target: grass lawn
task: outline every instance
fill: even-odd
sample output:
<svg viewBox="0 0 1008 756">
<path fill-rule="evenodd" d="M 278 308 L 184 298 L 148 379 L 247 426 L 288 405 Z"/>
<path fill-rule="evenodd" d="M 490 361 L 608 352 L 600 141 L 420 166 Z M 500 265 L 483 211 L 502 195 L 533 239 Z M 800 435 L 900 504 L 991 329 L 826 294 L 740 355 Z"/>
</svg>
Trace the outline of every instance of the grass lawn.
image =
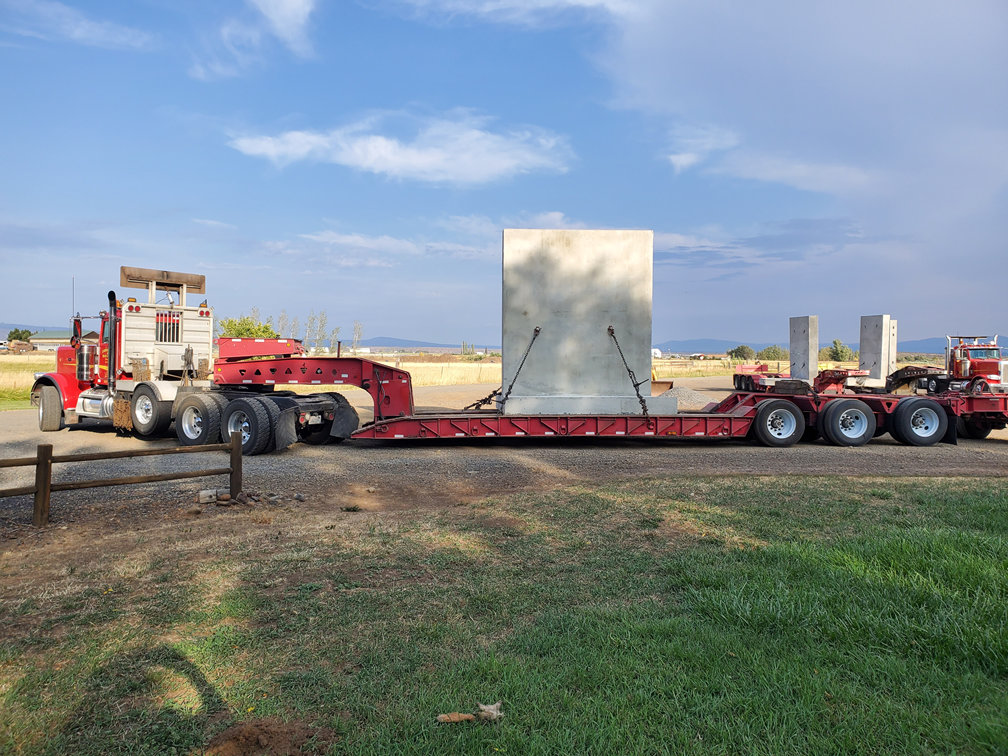
<svg viewBox="0 0 1008 756">
<path fill-rule="evenodd" d="M 796 478 L 684 478 L 508 497 L 445 509 L 385 513 L 347 512 L 273 520 L 256 511 L 230 510 L 226 516 L 251 520 L 242 537 L 223 539 L 202 531 L 107 554 L 100 562 L 67 566 L 62 577 L 4 598 L 0 620 L 0 753 L 150 754 L 199 752 L 212 736 L 234 723 L 303 723 L 312 729 L 304 753 L 914 753 L 1008 753 L 1008 494 L 1002 480 Z M 435 715 L 502 700 L 505 719 L 496 725 L 436 725 Z"/>
</svg>

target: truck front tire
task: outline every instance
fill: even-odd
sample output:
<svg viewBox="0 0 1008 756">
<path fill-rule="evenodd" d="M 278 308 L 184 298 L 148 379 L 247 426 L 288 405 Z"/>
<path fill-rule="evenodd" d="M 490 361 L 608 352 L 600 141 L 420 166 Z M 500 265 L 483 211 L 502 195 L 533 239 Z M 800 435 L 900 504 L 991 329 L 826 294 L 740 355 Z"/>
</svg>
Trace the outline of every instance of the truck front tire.
<svg viewBox="0 0 1008 756">
<path fill-rule="evenodd" d="M 63 410 L 59 392 L 55 386 L 43 385 L 40 389 L 39 416 L 39 430 L 45 432 L 58 431 L 61 426 Z"/>
</svg>

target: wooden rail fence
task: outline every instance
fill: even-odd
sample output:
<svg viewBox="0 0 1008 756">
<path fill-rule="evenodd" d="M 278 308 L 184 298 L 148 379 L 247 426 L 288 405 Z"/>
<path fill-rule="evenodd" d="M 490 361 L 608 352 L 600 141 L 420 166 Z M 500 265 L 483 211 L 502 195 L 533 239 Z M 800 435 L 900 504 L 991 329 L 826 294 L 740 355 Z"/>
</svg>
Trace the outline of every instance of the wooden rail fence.
<svg viewBox="0 0 1008 756">
<path fill-rule="evenodd" d="M 50 496 L 52 492 L 195 478 L 228 474 L 230 478 L 230 495 L 235 498 L 242 490 L 242 474 L 241 433 L 232 434 L 230 443 L 156 449 L 146 449 L 116 452 L 103 452 L 55 455 L 51 444 L 38 444 L 36 457 L 0 459 L 0 468 L 35 466 L 35 485 L 0 490 L 0 498 L 34 494 L 33 525 L 40 528 L 49 523 Z M 149 456 L 227 451 L 231 454 L 229 467 L 142 475 L 128 477 L 57 483 L 52 482 L 52 465 L 60 463 L 91 461 Z"/>
</svg>

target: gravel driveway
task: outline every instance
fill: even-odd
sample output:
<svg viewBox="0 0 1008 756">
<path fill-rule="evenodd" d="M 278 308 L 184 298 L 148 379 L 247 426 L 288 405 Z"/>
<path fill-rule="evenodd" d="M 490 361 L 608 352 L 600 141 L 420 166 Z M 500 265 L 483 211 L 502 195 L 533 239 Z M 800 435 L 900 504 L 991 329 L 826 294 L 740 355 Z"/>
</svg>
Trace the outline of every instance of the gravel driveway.
<svg viewBox="0 0 1008 756">
<path fill-rule="evenodd" d="M 820 442 L 783 449 L 766 448 L 735 441 L 687 440 L 663 441 L 584 439 L 525 439 L 470 442 L 385 442 L 353 441 L 321 447 L 298 444 L 281 453 L 249 457 L 244 460 L 244 490 L 287 497 L 299 493 L 311 500 L 352 507 L 362 502 L 396 508 L 463 501 L 521 490 L 542 490 L 581 482 L 684 475 L 757 475 L 1008 476 L 1008 431 L 996 431 L 985 441 L 961 440 L 959 444 L 919 448 L 902 446 L 885 435 L 860 448 L 833 447 Z M 76 521 L 86 512 L 113 507 L 124 518 L 145 516 L 146 508 L 163 502 L 180 507 L 188 506 L 199 488 L 226 488 L 226 478 L 219 478 L 53 493 L 53 522 Z M 32 456 L 39 441 L 52 443 L 56 454 L 87 451 L 140 449 L 152 444 L 174 447 L 175 438 L 147 442 L 117 435 L 110 427 L 97 424 L 72 427 L 55 433 L 40 434 L 33 410 L 0 412 L 0 458 Z M 179 455 L 57 465 L 54 481 L 82 480 L 226 465 L 223 452 L 204 455 Z M 488 394 L 492 386 L 415 388 L 417 406 L 457 408 Z M 9 533 L 30 523 L 31 497 L 0 499 L 0 528 Z M 704 391 L 716 401 L 730 390 L 730 378 L 677 379 L 676 384 Z M 30 468 L 0 469 L 0 488 L 31 484 Z M 356 389 L 346 394 L 361 410 L 362 421 L 370 417 L 370 397 Z"/>
</svg>

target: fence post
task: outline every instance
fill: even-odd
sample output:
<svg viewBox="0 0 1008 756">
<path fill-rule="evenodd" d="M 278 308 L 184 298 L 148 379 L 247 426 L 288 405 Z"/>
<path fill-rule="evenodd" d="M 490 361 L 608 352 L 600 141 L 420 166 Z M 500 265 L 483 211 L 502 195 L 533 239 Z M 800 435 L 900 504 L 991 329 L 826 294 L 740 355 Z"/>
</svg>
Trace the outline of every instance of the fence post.
<svg viewBox="0 0 1008 756">
<path fill-rule="evenodd" d="M 50 495 L 53 448 L 52 444 L 42 444 L 37 446 L 36 475 L 33 514 L 33 526 L 38 527 L 43 527 L 49 524 Z"/>
<path fill-rule="evenodd" d="M 231 433 L 230 466 L 230 494 L 233 500 L 242 491 L 242 440 L 241 433 Z"/>
</svg>

